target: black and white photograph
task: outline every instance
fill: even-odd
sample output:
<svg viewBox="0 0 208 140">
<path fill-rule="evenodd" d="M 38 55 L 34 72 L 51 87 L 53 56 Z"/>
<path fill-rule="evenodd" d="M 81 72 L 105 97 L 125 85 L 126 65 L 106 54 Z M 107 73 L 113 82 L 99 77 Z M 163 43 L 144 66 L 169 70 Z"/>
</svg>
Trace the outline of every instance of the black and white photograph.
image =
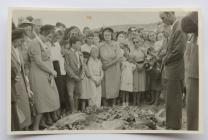
<svg viewBox="0 0 208 140">
<path fill-rule="evenodd" d="M 198 133 L 202 131 L 201 109 L 201 63 L 200 58 L 201 38 L 200 9 L 162 9 L 157 8 L 153 9 L 147 8 L 139 9 L 78 9 L 32 8 L 9 8 L 9 24 L 8 69 L 9 80 L 8 99 L 8 113 L 9 121 L 8 125 L 10 134 L 46 134 L 69 133 Z"/>
</svg>

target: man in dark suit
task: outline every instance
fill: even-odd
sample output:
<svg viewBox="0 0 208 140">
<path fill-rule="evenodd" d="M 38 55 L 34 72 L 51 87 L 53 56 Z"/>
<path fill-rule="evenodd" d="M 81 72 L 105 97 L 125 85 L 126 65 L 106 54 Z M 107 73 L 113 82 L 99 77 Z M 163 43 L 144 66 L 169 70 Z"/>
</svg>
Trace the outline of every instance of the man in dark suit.
<svg viewBox="0 0 208 140">
<path fill-rule="evenodd" d="M 161 12 L 160 15 L 161 20 L 166 24 L 172 26 L 170 36 L 168 40 L 167 46 L 167 50 L 166 54 L 163 59 L 164 71 L 166 75 L 167 81 L 167 87 L 166 108 L 166 128 L 176 130 L 181 129 L 182 117 L 182 96 L 183 90 L 184 70 L 184 52 L 187 38 L 185 33 L 181 30 L 181 22 L 180 20 L 176 20 L 175 13 L 173 12 Z"/>
<path fill-rule="evenodd" d="M 83 57 L 81 52 L 80 51 L 81 44 L 81 40 L 80 38 L 75 36 L 76 37 L 71 37 L 69 41 L 71 47 L 65 55 L 65 68 L 67 75 L 67 90 L 68 92 L 70 105 L 72 113 L 78 109 L 78 93 L 80 92 L 79 88 L 81 79 L 82 71 L 82 57 Z"/>
</svg>

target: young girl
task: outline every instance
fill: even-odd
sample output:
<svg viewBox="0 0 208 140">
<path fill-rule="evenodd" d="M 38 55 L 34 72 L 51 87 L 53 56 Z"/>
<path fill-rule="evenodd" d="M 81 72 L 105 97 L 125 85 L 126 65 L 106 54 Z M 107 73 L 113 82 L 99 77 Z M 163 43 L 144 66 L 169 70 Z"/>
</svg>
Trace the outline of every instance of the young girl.
<svg viewBox="0 0 208 140">
<path fill-rule="evenodd" d="M 83 52 L 84 60 L 82 61 L 83 65 L 82 70 L 83 68 L 83 72 L 81 78 L 82 79 L 80 85 L 80 91 L 81 89 L 80 93 L 81 109 L 81 111 L 84 111 L 86 109 L 86 105 L 89 104 L 89 100 L 91 97 L 92 90 L 90 82 L 90 78 L 91 78 L 88 67 L 87 68 L 87 64 L 89 59 L 90 54 L 87 52 Z"/>
<path fill-rule="evenodd" d="M 99 53 L 98 48 L 94 47 L 91 50 L 91 57 L 89 58 L 88 65 L 89 70 L 91 77 L 90 82 L 92 89 L 92 94 L 91 101 L 90 105 L 94 105 L 98 107 L 102 106 L 101 105 L 101 97 L 102 95 L 101 82 L 103 78 L 104 74 L 103 75 L 102 65 L 101 61 L 98 59 Z"/>
<path fill-rule="evenodd" d="M 121 89 L 122 102 L 123 106 L 128 106 L 129 104 L 129 93 L 132 92 L 133 92 L 133 72 L 136 68 L 136 65 L 130 62 L 129 58 L 130 50 L 128 46 L 129 45 L 124 45 L 124 49 L 123 47 L 124 53 L 124 59 L 121 63 L 121 82 L 120 91 Z"/>
</svg>

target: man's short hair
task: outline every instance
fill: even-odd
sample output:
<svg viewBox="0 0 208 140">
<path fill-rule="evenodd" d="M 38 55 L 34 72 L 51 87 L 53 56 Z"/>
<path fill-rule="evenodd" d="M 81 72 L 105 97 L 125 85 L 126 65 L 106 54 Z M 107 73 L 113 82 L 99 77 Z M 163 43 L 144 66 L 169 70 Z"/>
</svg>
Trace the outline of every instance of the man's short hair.
<svg viewBox="0 0 208 140">
<path fill-rule="evenodd" d="M 174 15 L 175 17 L 175 12 L 173 11 L 164 11 L 160 13 L 160 15 L 163 14 L 170 15 Z"/>
</svg>

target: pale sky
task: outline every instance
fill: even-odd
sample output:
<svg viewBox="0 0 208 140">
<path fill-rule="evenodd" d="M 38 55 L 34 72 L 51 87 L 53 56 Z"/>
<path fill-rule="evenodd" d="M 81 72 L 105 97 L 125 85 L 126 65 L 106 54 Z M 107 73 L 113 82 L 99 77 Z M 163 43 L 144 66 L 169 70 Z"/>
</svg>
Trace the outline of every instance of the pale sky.
<svg viewBox="0 0 208 140">
<path fill-rule="evenodd" d="M 41 18 L 43 22 L 43 24 L 50 24 L 55 25 L 56 22 L 62 22 L 68 27 L 74 25 L 78 26 L 81 30 L 83 27 L 87 26 L 91 28 L 95 28 L 103 26 L 117 25 L 128 24 L 145 24 L 159 22 L 160 20 L 159 16 L 159 12 L 152 12 L 154 11 L 149 12 L 133 11 L 135 12 L 130 11 L 126 12 L 120 12 L 116 11 L 112 12 L 104 11 L 96 11 L 98 12 L 92 11 L 81 11 L 42 11 L 16 10 L 13 14 L 13 19 L 16 24 L 17 22 L 18 17 L 21 17 L 32 16 L 35 18 Z M 176 12 L 176 16 L 183 16 L 187 14 L 187 12 Z"/>
</svg>

